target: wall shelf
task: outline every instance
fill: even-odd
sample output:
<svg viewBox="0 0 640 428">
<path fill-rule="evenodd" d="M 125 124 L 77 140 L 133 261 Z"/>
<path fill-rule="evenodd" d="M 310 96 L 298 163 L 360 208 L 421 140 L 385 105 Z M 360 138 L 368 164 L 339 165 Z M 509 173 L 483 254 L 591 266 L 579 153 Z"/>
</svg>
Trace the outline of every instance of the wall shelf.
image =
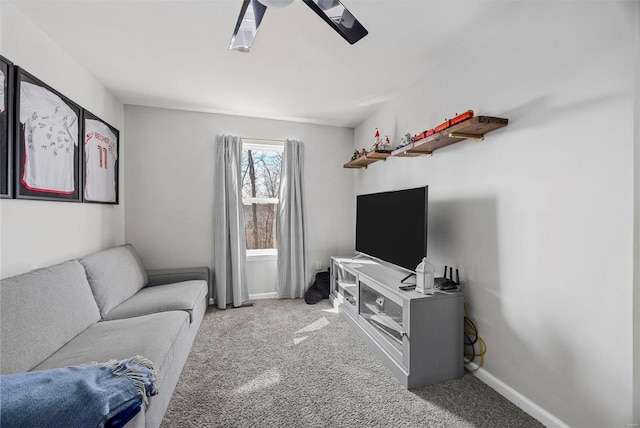
<svg viewBox="0 0 640 428">
<path fill-rule="evenodd" d="M 413 157 L 423 155 L 431 155 L 435 150 L 464 140 L 473 138 L 477 141 L 483 141 L 485 134 L 508 125 L 508 119 L 504 118 L 488 116 L 476 116 L 463 121 L 438 132 L 393 151 L 390 153 L 381 153 L 373 152 L 344 164 L 344 168 L 362 168 L 378 160 L 385 159 L 390 156 L 399 157 Z"/>
<path fill-rule="evenodd" d="M 488 116 L 478 116 L 466 120 L 434 134 L 421 140 L 412 143 L 393 152 L 392 155 L 397 156 L 406 152 L 410 155 L 423 154 L 430 154 L 437 149 L 471 138 L 478 140 L 484 139 L 484 134 L 503 127 L 508 124 L 508 119 Z"/>
<path fill-rule="evenodd" d="M 352 160 L 343 165 L 344 168 L 366 168 L 370 164 L 380 160 L 385 160 L 391 155 L 391 151 L 373 151 L 375 152 L 370 152 L 365 155 Z"/>
</svg>

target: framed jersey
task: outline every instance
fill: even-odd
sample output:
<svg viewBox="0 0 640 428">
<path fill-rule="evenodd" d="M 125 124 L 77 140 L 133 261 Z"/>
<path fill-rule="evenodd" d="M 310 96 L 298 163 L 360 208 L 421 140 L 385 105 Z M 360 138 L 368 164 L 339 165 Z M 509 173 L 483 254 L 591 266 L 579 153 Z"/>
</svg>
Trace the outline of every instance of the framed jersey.
<svg viewBox="0 0 640 428">
<path fill-rule="evenodd" d="M 14 112 L 13 103 L 13 76 L 14 68 L 12 62 L 1 56 L 0 57 L 0 198 L 9 198 L 13 197 L 13 116 Z"/>
<path fill-rule="evenodd" d="M 19 67 L 15 67 L 15 182 L 15 197 L 20 198 L 78 202 L 82 200 L 81 141 L 81 107 L 51 87 Z"/>
<path fill-rule="evenodd" d="M 84 202 L 118 204 L 118 165 L 119 131 L 85 109 L 83 115 L 83 151 L 84 155 L 83 168 L 84 174 L 83 197 Z"/>
</svg>

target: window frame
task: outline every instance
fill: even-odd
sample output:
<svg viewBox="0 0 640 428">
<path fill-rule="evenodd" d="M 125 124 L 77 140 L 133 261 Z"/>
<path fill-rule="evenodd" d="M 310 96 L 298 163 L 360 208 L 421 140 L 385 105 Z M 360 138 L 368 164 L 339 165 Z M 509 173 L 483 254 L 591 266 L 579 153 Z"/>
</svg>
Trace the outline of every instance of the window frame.
<svg viewBox="0 0 640 428">
<path fill-rule="evenodd" d="M 242 139 L 242 147 L 243 153 L 245 150 L 266 151 L 277 152 L 284 153 L 284 142 L 275 140 L 264 140 Z M 270 260 L 277 259 L 277 248 L 272 248 L 268 249 L 245 249 L 247 258 L 252 260 L 250 261 L 265 260 Z M 279 204 L 279 198 L 242 198 L 243 205 L 256 203 L 259 204 Z"/>
</svg>

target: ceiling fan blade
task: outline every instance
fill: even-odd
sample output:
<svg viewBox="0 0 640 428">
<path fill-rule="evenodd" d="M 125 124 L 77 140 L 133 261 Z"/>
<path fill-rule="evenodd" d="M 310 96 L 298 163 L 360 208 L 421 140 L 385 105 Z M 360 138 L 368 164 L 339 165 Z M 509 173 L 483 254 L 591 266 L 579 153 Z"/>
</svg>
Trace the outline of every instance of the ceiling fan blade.
<svg viewBox="0 0 640 428">
<path fill-rule="evenodd" d="M 267 8 L 263 4 L 256 0 L 244 0 L 242 6 L 233 34 L 230 44 L 229 49 L 244 52 L 249 52 L 261 21 Z"/>
<path fill-rule="evenodd" d="M 368 32 L 363 26 L 348 10 L 339 0 L 303 0 L 309 7 L 340 34 L 345 40 L 351 44 L 355 43 L 368 34 Z"/>
</svg>

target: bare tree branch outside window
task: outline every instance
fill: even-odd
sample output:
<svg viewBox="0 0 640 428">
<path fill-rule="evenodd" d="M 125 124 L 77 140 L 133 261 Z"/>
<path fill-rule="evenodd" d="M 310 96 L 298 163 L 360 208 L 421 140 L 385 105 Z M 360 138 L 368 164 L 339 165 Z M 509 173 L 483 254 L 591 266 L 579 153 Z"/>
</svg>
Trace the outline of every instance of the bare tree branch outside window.
<svg viewBox="0 0 640 428">
<path fill-rule="evenodd" d="M 242 167 L 242 195 L 244 203 L 244 213 L 247 249 L 269 249 L 276 248 L 275 235 L 275 224 L 282 157 L 282 152 L 263 150 L 243 150 Z"/>
</svg>

